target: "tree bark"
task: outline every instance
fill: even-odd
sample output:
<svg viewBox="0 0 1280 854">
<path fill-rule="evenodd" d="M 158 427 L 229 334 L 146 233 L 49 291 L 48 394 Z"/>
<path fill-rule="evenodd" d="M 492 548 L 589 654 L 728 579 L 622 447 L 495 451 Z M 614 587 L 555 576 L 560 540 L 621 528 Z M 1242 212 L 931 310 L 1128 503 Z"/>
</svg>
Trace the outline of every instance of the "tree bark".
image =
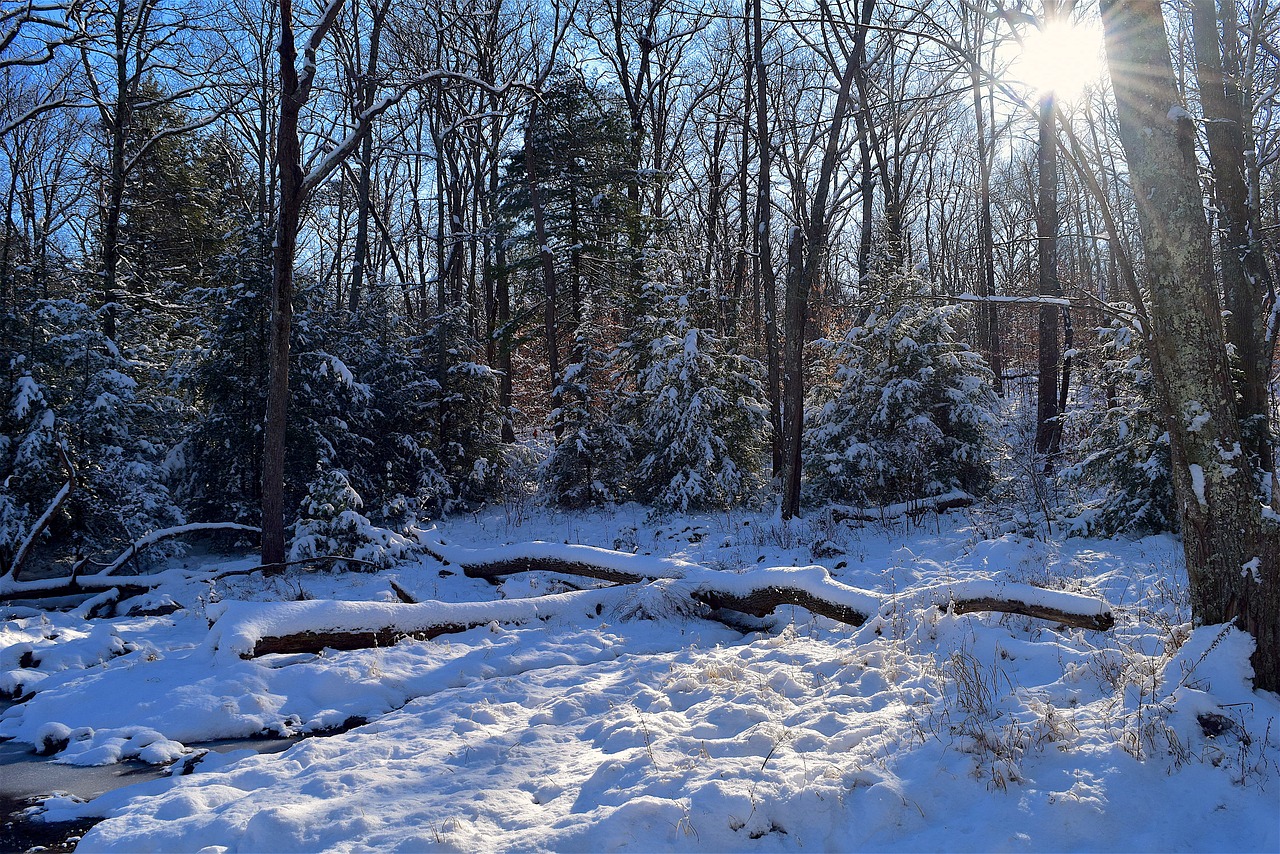
<svg viewBox="0 0 1280 854">
<path fill-rule="evenodd" d="M 799 515 L 801 484 L 804 386 L 803 369 L 804 331 L 808 310 L 809 283 L 806 278 L 805 260 L 806 254 L 804 231 L 798 226 L 793 226 L 787 244 L 787 272 L 784 317 L 783 391 L 783 488 L 781 514 L 783 519 L 789 519 Z"/>
<path fill-rule="evenodd" d="M 1271 354 L 1267 344 L 1265 301 L 1274 284 L 1257 237 L 1256 217 L 1250 203 L 1246 181 L 1244 115 L 1234 76 L 1239 71 L 1234 0 L 1224 0 L 1221 11 L 1225 42 L 1236 49 L 1219 52 L 1219 33 L 1213 0 L 1194 0 L 1192 7 L 1192 29 L 1198 81 L 1218 225 L 1218 244 L 1225 308 L 1230 312 L 1226 325 L 1227 338 L 1236 351 L 1240 366 L 1240 415 L 1245 425 L 1246 448 L 1266 467 L 1271 467 L 1271 446 L 1268 385 Z"/>
<path fill-rule="evenodd" d="M 348 311 L 354 315 L 358 310 L 360 298 L 364 285 L 369 254 L 369 222 L 372 209 L 373 133 L 367 133 L 362 141 L 359 159 L 360 169 L 357 187 L 357 229 L 353 254 L 351 283 L 348 295 Z M 376 79 L 382 26 L 392 0 L 384 0 L 381 4 L 373 10 L 367 66 L 358 82 L 357 118 L 371 107 L 376 90 Z"/>
<path fill-rule="evenodd" d="M 1194 122 L 1180 102 L 1159 0 L 1104 0 L 1102 7 L 1107 54 L 1117 100 L 1121 139 L 1128 162 L 1147 261 L 1153 373 L 1170 439 L 1174 492 L 1181 523 L 1193 614 L 1200 624 L 1235 622 L 1257 641 L 1252 660 L 1257 688 L 1280 691 L 1280 535 L 1273 517 L 1264 518 L 1257 495 L 1252 464 L 1243 450 L 1243 438 L 1228 362 L 1212 259 L 1212 248 L 1197 176 Z"/>
<path fill-rule="evenodd" d="M 861 77 L 866 23 L 856 29 L 858 44 L 847 58 L 840 80 L 823 148 L 823 158 L 817 178 L 817 184 L 807 218 L 807 231 L 795 226 L 788 240 L 788 274 L 785 300 L 784 405 L 784 487 L 781 508 L 782 518 L 787 519 L 799 515 L 805 390 L 803 355 L 809 311 L 810 293 L 821 288 L 823 270 L 826 263 L 831 212 L 831 196 L 842 149 L 845 124 L 850 108 L 855 79 Z M 869 21 L 874 0 L 864 0 L 864 21 Z"/>
<path fill-rule="evenodd" d="M 979 296 L 994 296 L 996 279 L 991 195 L 992 149 L 988 136 L 979 66 L 971 66 L 971 82 L 976 130 L 979 177 L 978 220 L 979 264 Z M 1003 397 L 1003 349 L 999 331 L 997 309 L 994 303 L 982 304 L 977 310 L 978 346 L 987 358 L 993 374 L 994 391 Z"/>
<path fill-rule="evenodd" d="M 1058 231 L 1059 219 L 1057 193 L 1058 176 L 1055 99 L 1051 92 L 1041 96 L 1039 110 L 1037 236 L 1038 294 L 1043 297 L 1062 297 L 1062 291 L 1058 273 Z M 1036 453 L 1044 458 L 1046 474 L 1052 473 L 1055 459 L 1060 450 L 1059 397 L 1059 364 L 1061 357 L 1059 338 L 1060 307 L 1044 303 L 1038 311 L 1038 361 Z"/>
<path fill-rule="evenodd" d="M 560 381 L 557 278 L 554 255 L 549 245 L 544 210 L 541 197 L 537 158 L 536 130 L 538 105 L 536 99 L 531 106 L 525 133 L 525 174 L 535 234 L 543 276 L 544 296 L 544 334 L 548 363 L 549 385 L 552 410 L 558 409 L 560 404 Z M 560 437 L 563 427 L 561 420 L 557 418 L 552 425 L 556 438 Z"/>
<path fill-rule="evenodd" d="M 762 289 L 763 321 L 766 350 L 766 378 L 771 430 L 772 474 L 775 478 L 783 474 L 783 436 L 780 352 L 776 315 L 777 301 L 777 288 L 772 256 L 771 214 L 772 210 L 772 155 L 768 97 L 768 77 L 763 55 L 763 29 L 762 0 L 752 0 L 752 53 L 754 62 L 756 135 L 759 164 L 757 187 L 755 238 L 757 250 L 756 254 Z"/>
<path fill-rule="evenodd" d="M 279 46 L 281 91 L 276 153 L 281 180 L 273 261 L 267 404 L 264 431 L 261 558 L 264 565 L 282 564 L 285 559 L 284 483 L 285 445 L 289 391 L 289 360 L 292 319 L 293 279 L 298 231 L 304 197 L 298 121 L 308 93 L 301 87 L 296 67 L 297 53 L 292 24 L 292 0 L 279 0 L 281 35 Z"/>
</svg>

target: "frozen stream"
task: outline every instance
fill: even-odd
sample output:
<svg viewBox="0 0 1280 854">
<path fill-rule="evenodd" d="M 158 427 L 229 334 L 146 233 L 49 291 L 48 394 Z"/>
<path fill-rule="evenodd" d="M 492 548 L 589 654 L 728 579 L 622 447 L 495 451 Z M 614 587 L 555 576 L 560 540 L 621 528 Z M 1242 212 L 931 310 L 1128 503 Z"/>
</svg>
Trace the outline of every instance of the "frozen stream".
<svg viewBox="0 0 1280 854">
<path fill-rule="evenodd" d="M 166 766 L 155 766 L 133 761 L 101 766 L 78 766 L 58 763 L 49 758 L 36 755 L 28 743 L 10 741 L 0 743 L 0 852 L 23 851 L 36 846 L 46 846 L 48 851 L 71 850 L 74 840 L 96 822 L 49 824 L 29 821 L 20 814 L 33 800 L 59 792 L 88 800 L 110 791 L 159 778 L 166 774 Z M 296 738 L 238 739 L 199 744 L 192 747 L 223 752 L 248 748 L 261 753 L 281 752 L 301 739 Z"/>
</svg>

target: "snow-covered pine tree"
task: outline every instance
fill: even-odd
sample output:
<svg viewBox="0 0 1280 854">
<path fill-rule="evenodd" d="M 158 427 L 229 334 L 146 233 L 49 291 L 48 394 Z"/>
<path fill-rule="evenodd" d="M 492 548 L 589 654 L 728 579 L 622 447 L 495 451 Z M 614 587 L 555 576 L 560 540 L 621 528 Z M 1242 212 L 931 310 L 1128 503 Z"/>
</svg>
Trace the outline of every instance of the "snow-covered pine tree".
<svg viewBox="0 0 1280 854">
<path fill-rule="evenodd" d="M 5 404 L 5 438 L 0 447 L 0 521 L 4 532 L 0 550 L 13 550 L 67 478 L 57 449 L 63 441 L 78 471 L 77 486 L 47 530 L 45 562 L 70 559 L 74 554 L 110 553 L 147 532 L 185 522 L 165 483 L 166 425 L 175 419 L 172 404 L 160 391 L 150 348 L 141 353 L 123 349 L 102 334 L 98 314 L 80 301 L 63 299 L 33 301 L 23 316 L 29 343 L 26 353 L 9 355 L 18 372 Z M 166 544 L 152 554 L 165 554 Z"/>
<path fill-rule="evenodd" d="M 769 435 L 760 364 L 730 347 L 729 342 L 698 322 L 697 302 L 706 292 L 678 293 L 653 282 L 643 300 L 651 312 L 639 320 L 635 337 L 645 342 L 635 349 L 639 359 L 634 397 L 626 407 L 634 440 L 634 492 L 642 499 L 664 510 L 689 510 L 727 507 L 750 496 L 760 484 Z"/>
<path fill-rule="evenodd" d="M 340 556 L 368 562 L 378 567 L 389 566 L 407 555 L 413 549 L 413 543 L 399 533 L 376 525 L 360 512 L 364 505 L 364 500 L 351 485 L 346 472 L 340 469 L 331 469 L 320 473 L 308 485 L 293 527 L 288 557 L 291 561 L 317 557 Z"/>
<path fill-rule="evenodd" d="M 809 401 L 804 456 L 809 500 L 883 506 L 958 489 L 978 493 L 992 480 L 989 462 L 995 400 L 990 369 L 957 335 L 954 324 L 968 308 L 929 302 L 930 286 L 915 274 L 891 273 L 880 298 L 862 324 L 853 328 L 838 342 L 822 342 L 833 370 L 831 382 L 816 385 Z"/>
<path fill-rule="evenodd" d="M 187 435 L 171 457 L 171 470 L 184 505 L 195 521 L 232 521 L 255 525 L 259 518 L 262 442 L 261 426 L 266 404 L 266 337 L 271 280 L 270 235 L 250 225 L 242 229 L 234 246 L 215 259 L 205 285 L 189 289 L 184 298 L 200 319 L 201 330 L 193 347 L 174 372 L 179 387 L 194 408 Z"/>
<path fill-rule="evenodd" d="M 1099 330 L 1104 358 L 1092 385 L 1105 394 L 1100 418 L 1096 407 L 1079 408 L 1068 415 L 1084 435 L 1079 460 L 1059 474 L 1065 482 L 1086 487 L 1092 493 L 1076 511 L 1077 529 L 1090 534 L 1108 536 L 1122 531 L 1151 532 L 1175 530 L 1178 523 L 1171 478 L 1169 439 L 1157 409 L 1151 366 L 1138 331 L 1118 320 Z"/>
<path fill-rule="evenodd" d="M 605 385 L 610 356 L 599 350 L 600 335 L 591 301 L 587 299 L 583 315 L 579 320 L 570 363 L 564 368 L 557 394 L 561 405 L 548 414 L 554 438 L 550 453 L 541 470 L 542 492 L 552 502 L 568 508 L 581 508 L 624 498 L 631 447 L 627 431 L 614 420 L 615 390 Z"/>
</svg>

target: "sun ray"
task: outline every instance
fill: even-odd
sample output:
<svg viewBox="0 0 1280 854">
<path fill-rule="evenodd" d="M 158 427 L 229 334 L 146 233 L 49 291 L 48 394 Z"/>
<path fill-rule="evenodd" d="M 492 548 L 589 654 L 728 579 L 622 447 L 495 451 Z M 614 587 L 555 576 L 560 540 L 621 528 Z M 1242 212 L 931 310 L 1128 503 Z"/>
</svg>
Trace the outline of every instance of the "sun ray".
<svg viewBox="0 0 1280 854">
<path fill-rule="evenodd" d="M 1097 83 L 1102 75 L 1103 64 L 1101 31 L 1097 25 L 1088 23 L 1055 22 L 1031 31 L 1022 38 L 1021 43 L 1010 47 L 1014 54 L 1011 59 L 1008 72 L 1009 79 L 1023 84 L 1040 94 L 1052 92 L 1060 101 L 1072 101 L 1077 99 L 1091 86 Z"/>
</svg>

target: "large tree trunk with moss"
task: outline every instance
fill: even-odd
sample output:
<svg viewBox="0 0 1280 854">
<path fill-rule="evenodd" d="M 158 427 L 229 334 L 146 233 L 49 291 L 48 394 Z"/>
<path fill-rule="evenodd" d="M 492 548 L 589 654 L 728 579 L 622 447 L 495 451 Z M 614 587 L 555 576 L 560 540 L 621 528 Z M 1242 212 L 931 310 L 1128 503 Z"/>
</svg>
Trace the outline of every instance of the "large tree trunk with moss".
<svg viewBox="0 0 1280 854">
<path fill-rule="evenodd" d="M 1280 691 L 1280 527 L 1260 508 L 1252 465 L 1243 450 L 1243 438 L 1227 357 L 1209 232 L 1197 177 L 1194 123 L 1179 99 L 1159 0 L 1104 0 L 1102 5 L 1107 54 L 1117 100 L 1121 139 L 1127 157 L 1147 261 L 1153 370 L 1171 443 L 1174 490 L 1182 527 L 1194 617 L 1204 625 L 1234 621 L 1257 640 L 1253 660 L 1257 688 Z"/>
</svg>

